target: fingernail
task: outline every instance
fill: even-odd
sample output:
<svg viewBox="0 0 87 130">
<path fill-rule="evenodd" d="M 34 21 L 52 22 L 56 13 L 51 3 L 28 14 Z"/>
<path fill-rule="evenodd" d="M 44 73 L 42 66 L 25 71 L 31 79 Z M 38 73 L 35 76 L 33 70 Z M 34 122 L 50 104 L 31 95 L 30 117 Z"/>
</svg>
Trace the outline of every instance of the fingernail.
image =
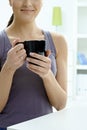
<svg viewBox="0 0 87 130">
<path fill-rule="evenodd" d="M 30 52 L 30 55 L 34 55 L 34 53 Z"/>
</svg>

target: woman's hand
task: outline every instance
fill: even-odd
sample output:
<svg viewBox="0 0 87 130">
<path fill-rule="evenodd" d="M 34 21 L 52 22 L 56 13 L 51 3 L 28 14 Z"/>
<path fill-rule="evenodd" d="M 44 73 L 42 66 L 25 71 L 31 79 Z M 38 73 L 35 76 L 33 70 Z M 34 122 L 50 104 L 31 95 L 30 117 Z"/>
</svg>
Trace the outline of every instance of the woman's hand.
<svg viewBox="0 0 87 130">
<path fill-rule="evenodd" d="M 10 68 L 11 70 L 15 70 L 14 71 L 23 65 L 26 57 L 26 52 L 24 48 L 23 44 L 20 44 L 16 45 L 17 42 L 19 42 L 18 38 L 17 40 L 15 40 L 13 41 L 13 45 L 11 49 L 8 51 L 7 56 L 6 63 L 9 69 Z"/>
<path fill-rule="evenodd" d="M 40 54 L 34 53 L 30 53 L 30 57 L 31 55 L 32 57 L 27 58 L 28 63 L 27 64 L 27 68 L 29 69 L 40 76 L 42 79 L 43 77 L 44 79 L 45 75 L 46 77 L 49 72 L 51 68 L 51 61 L 49 57 L 47 57 L 50 55 L 50 52 L 45 53 L 48 55 L 48 56 L 39 55 Z"/>
</svg>

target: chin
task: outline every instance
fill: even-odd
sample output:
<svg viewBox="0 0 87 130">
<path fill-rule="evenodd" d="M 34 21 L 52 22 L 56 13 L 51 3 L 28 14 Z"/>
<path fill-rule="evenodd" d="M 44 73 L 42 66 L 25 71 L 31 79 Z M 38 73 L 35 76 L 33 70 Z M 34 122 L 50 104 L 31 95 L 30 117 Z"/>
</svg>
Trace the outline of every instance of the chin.
<svg viewBox="0 0 87 130">
<path fill-rule="evenodd" d="M 27 17 L 29 18 L 26 17 L 24 18 L 22 18 L 21 21 L 22 22 L 26 24 L 30 23 L 34 21 L 34 19 Z"/>
</svg>

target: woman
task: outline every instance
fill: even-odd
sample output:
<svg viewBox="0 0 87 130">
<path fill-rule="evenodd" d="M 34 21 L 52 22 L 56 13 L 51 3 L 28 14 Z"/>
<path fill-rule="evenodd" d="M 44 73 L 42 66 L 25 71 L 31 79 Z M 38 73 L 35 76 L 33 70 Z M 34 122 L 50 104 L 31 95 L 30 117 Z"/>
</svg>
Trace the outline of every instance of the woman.
<svg viewBox="0 0 87 130">
<path fill-rule="evenodd" d="M 67 98 L 67 44 L 63 36 L 60 35 L 55 33 L 45 31 L 41 29 L 36 25 L 35 20 L 36 17 L 40 11 L 42 6 L 42 0 L 9 0 L 10 6 L 12 7 L 13 11 L 12 19 L 10 21 L 8 25 L 4 30 L 0 32 L 0 70 L 1 68 L 0 75 L 0 127 L 7 127 L 12 125 L 18 123 L 31 119 L 47 114 L 51 113 L 52 111 L 52 106 L 59 110 L 64 108 L 66 104 Z M 26 52 L 24 48 L 23 44 L 20 44 L 16 45 L 17 42 L 22 42 L 26 40 L 45 40 L 46 42 L 46 56 L 43 56 L 35 53 L 31 53 L 29 54 L 35 58 L 30 58 L 26 57 Z M 38 65 L 30 64 L 34 63 Z"/>
</svg>

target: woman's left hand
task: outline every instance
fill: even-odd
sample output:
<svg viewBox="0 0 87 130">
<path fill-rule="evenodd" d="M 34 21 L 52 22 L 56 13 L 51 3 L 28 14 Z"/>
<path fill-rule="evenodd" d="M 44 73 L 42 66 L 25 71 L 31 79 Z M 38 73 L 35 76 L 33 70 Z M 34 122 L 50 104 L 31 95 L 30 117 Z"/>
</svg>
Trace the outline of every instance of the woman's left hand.
<svg viewBox="0 0 87 130">
<path fill-rule="evenodd" d="M 49 57 L 50 52 L 49 54 L 49 51 L 47 55 L 48 55 L 49 56 L 44 56 L 36 53 L 30 53 L 30 56 L 33 56 L 28 58 L 27 59 L 28 64 L 27 62 L 27 68 L 37 74 L 42 78 L 44 78 L 46 75 L 47 77 L 47 75 L 49 72 L 51 68 L 51 61 Z M 32 58 L 33 57 L 35 58 Z"/>
</svg>

